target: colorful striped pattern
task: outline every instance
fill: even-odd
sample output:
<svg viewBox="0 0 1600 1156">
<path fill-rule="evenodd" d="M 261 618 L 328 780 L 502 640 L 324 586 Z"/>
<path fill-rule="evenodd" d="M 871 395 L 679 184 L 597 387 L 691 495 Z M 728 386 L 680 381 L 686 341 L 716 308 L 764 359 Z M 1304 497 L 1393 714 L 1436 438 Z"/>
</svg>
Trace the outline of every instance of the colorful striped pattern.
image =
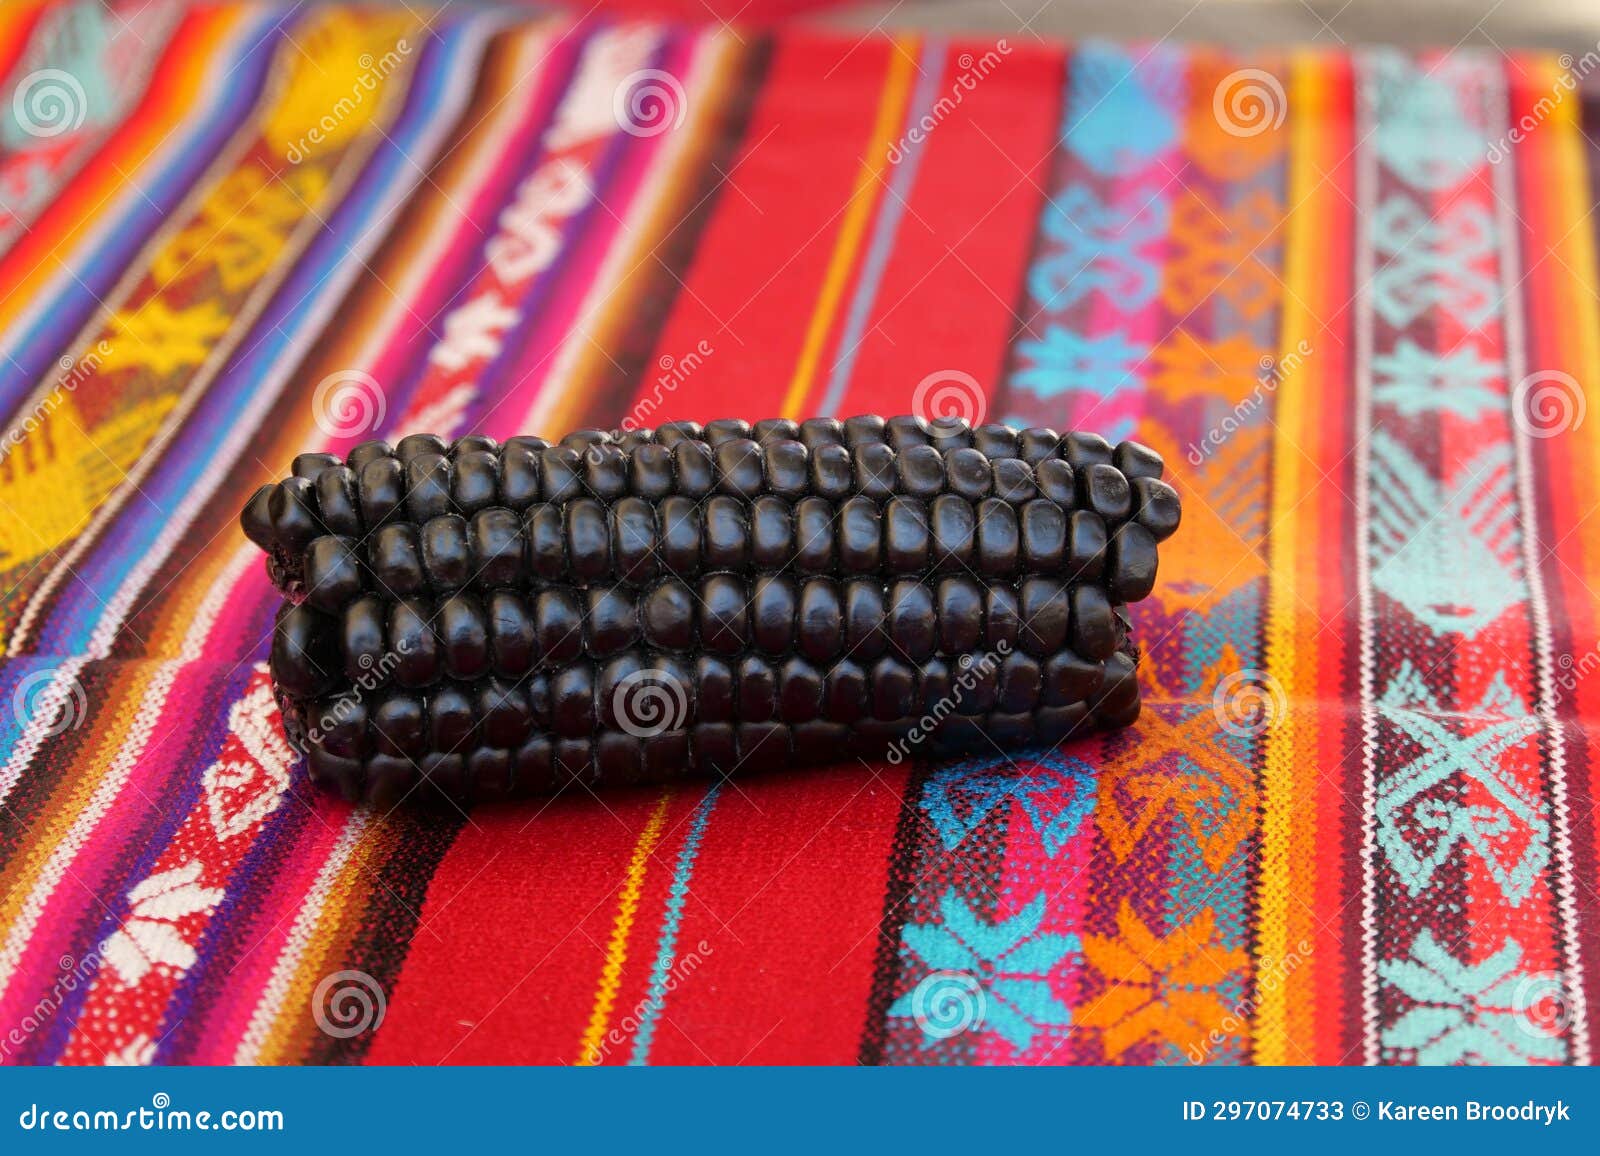
<svg viewBox="0 0 1600 1156">
<path fill-rule="evenodd" d="M 0 1055 L 8 1063 L 1589 1063 L 1597 1002 L 1600 721 L 1600 423 L 1587 412 L 1599 386 L 1600 59 L 1381 52 L 1232 56 L 1202 50 L 769 33 L 496 10 L 77 2 L 0 9 L 0 458 Z M 551 433 L 630 420 L 906 411 L 926 383 L 964 388 L 967 413 L 1138 438 L 1164 451 L 1187 514 L 1138 623 L 1147 709 L 1134 729 L 1052 750 L 685 785 L 464 815 L 360 812 L 312 790 L 281 735 L 264 661 L 276 597 L 234 520 L 246 496 L 300 452 L 417 430 Z M 44 78 L 67 103 L 64 122 L 27 122 L 24 96 Z"/>
</svg>

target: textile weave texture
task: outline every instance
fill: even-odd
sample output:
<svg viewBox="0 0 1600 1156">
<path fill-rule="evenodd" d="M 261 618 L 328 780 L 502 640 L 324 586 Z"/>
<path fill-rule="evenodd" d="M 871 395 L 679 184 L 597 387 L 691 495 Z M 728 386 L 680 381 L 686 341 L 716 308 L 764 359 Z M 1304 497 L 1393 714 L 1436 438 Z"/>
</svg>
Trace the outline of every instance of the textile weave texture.
<svg viewBox="0 0 1600 1156">
<path fill-rule="evenodd" d="M 1589 1063 L 1600 968 L 1595 791 L 1600 768 L 1599 412 L 1583 419 L 1600 379 L 1595 217 L 1600 62 L 1528 54 L 1299 51 L 1247 57 L 1202 48 L 758 32 L 487 9 L 383 9 L 115 0 L 0 9 L 0 639 L 0 1059 L 12 1063 L 869 1063 L 900 1064 Z M 1145 713 L 1127 732 L 954 763 L 908 760 L 598 795 L 574 787 L 543 806 L 374 814 L 314 791 L 281 734 L 264 662 L 277 598 L 235 514 L 298 453 L 415 431 L 508 435 L 665 420 L 908 412 L 935 399 L 970 416 L 1133 437 L 1163 451 L 1186 510 L 1153 599 L 1136 609 Z"/>
</svg>

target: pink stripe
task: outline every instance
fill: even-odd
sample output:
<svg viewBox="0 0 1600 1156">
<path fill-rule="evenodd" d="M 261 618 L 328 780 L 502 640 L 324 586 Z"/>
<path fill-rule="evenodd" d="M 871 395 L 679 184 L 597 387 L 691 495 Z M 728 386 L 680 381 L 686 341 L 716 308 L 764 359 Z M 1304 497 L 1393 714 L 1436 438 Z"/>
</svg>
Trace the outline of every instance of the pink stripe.
<svg viewBox="0 0 1600 1156">
<path fill-rule="evenodd" d="M 540 309 L 538 319 L 529 333 L 509 374 L 509 387 L 499 392 L 493 417 L 497 426 L 522 421 L 545 384 L 559 351 L 596 282 L 600 268 L 611 252 L 656 160 L 665 149 L 671 132 L 649 137 L 621 140 L 624 154 L 611 176 L 609 187 L 595 190 L 598 203 L 577 243 L 561 262 L 557 287 Z M 696 58 L 711 41 L 702 35 L 689 43 L 679 42 L 667 48 L 659 67 L 675 76 L 689 76 Z M 507 428 L 499 437 L 531 432 L 560 437 L 568 431 L 532 431 Z"/>
<path fill-rule="evenodd" d="M 430 270 L 406 319 L 415 328 L 410 333 L 395 333 L 371 366 L 370 372 L 380 384 L 420 380 L 416 367 L 442 332 L 443 315 L 466 299 L 466 289 L 482 274 L 484 233 L 504 207 L 507 171 L 526 169 L 537 148 L 539 134 L 551 121 L 566 89 L 573 57 L 581 50 L 583 40 L 569 31 L 559 44 L 546 48 L 541 42 L 536 74 L 518 85 L 518 91 L 532 91 L 526 111 L 505 146 L 500 164 L 487 174 L 473 198 L 461 206 L 463 212 L 448 211 L 456 223 L 450 243 L 429 265 Z M 329 452 L 341 453 L 373 434 L 363 434 L 333 443 Z M 407 398 L 392 398 L 391 419 Z"/>
<path fill-rule="evenodd" d="M 1015 801 L 1005 804 L 1009 809 L 1005 852 L 999 888 L 1000 908 L 995 921 L 1012 917 L 1043 895 L 1046 909 L 1038 932 L 1065 936 L 1080 935 L 1084 927 L 1089 864 L 1097 834 L 1092 806 L 1081 805 L 1086 795 L 1091 800 L 1098 785 L 1086 767 L 1080 776 L 1042 764 L 1023 763 L 1009 769 L 1011 773 L 1052 783 L 1059 775 L 1062 785 L 1039 789 L 1031 794 L 1034 812 L 1049 835 L 1044 837 L 1024 807 Z M 1064 1064 L 1073 1060 L 1071 1027 L 1037 1030 L 1027 1051 L 1018 1053 L 995 1031 L 980 1034 L 975 1062 L 987 1066 L 1021 1063 Z M 1056 998 L 1069 1007 L 1077 1005 L 1083 970 L 1080 953 L 1070 952 L 1049 972 L 1049 986 Z M 1049 822 L 1070 809 L 1075 801 L 1079 802 L 1077 828 L 1062 842 L 1063 831 L 1054 830 Z"/>
<path fill-rule="evenodd" d="M 498 165 L 487 167 L 465 212 L 456 214 L 448 244 L 426 255 L 431 275 L 419 281 L 410 301 L 397 305 L 375 332 L 383 344 L 367 370 L 380 382 L 401 379 L 405 365 L 416 360 L 428 335 L 417 323 L 418 316 L 435 316 L 446 308 L 453 281 L 449 274 L 482 243 L 477 221 L 492 216 L 501 201 L 497 195 L 507 168 L 521 164 L 521 150 L 511 146 L 548 120 L 565 81 L 565 71 L 549 65 L 562 54 L 554 51 L 538 63 L 539 80 L 523 116 L 519 117 Z M 142 1034 L 157 1034 L 176 979 L 159 1001 L 137 996 L 102 971 L 91 992 L 89 1007 L 114 1006 L 117 1014 L 115 1037 L 102 1032 L 92 1040 L 81 1025 L 68 1044 L 71 1058 L 95 1063 L 108 1045 L 118 1046 Z M 208 653 L 254 655 L 260 651 L 264 635 L 251 625 L 266 622 L 277 596 L 259 568 L 252 567 L 234 587 L 204 647 Z M 188 733 L 195 717 L 194 704 L 214 689 L 216 662 L 195 663 L 180 674 L 166 695 L 155 733 Z M 180 775 L 193 774 L 195 759 L 179 745 L 172 744 L 140 757 L 137 776 L 128 782 L 154 798 L 162 797 L 155 780 L 177 782 Z M 114 841 L 114 824 L 101 824 L 78 861 L 105 864 L 118 862 L 105 845 Z M 205 880 L 209 887 L 225 887 L 257 836 L 259 830 L 237 836 L 240 846 L 227 848 L 229 861 L 223 875 Z M 246 1021 L 276 957 L 276 948 L 268 952 L 261 976 L 241 1003 Z M 360 433 L 346 437 L 321 439 L 325 450 L 341 451 L 371 435 Z M 198 814 L 203 818 L 209 803 L 202 797 L 180 829 L 180 839 Z M 165 850 L 154 871 L 170 869 L 175 845 Z M 65 911 L 53 918 L 51 929 L 65 928 L 71 914 Z M 51 898 L 52 907 L 60 906 L 63 891 L 76 893 L 77 888 L 59 888 Z M 304 865 L 314 876 L 327 852 Z M 48 935 L 40 934 L 29 954 L 39 955 Z M 20 993 L 37 990 L 37 984 L 22 983 L 12 989 Z M 218 703 L 215 715 L 225 717 L 233 703 Z M 59 951 L 42 955 L 48 966 L 56 966 Z M 202 957 L 194 966 L 205 967 L 209 961 Z M 85 1015 L 79 1024 L 88 1025 L 92 1017 Z"/>
<path fill-rule="evenodd" d="M 67 876 L 49 895 L 0 1006 L 0 1022 L 17 1023 L 55 981 L 63 954 L 81 958 L 99 944 L 78 942 L 77 933 L 86 894 L 109 895 L 120 889 L 120 876 L 134 850 L 128 825 L 103 819 L 97 823 L 66 868 Z M 184 664 L 178 671 L 151 728 L 149 741 L 135 762 L 111 807 L 120 807 L 129 799 L 155 800 L 174 797 L 199 760 L 185 740 L 193 739 L 197 705 L 220 696 L 216 660 L 201 659 Z M 231 596 L 220 612 L 206 648 L 219 638 L 238 640 L 251 636 L 237 599 Z M 225 716 L 231 702 L 216 702 L 212 717 Z"/>
<path fill-rule="evenodd" d="M 211 969 L 210 983 L 223 985 L 225 994 L 210 1004 L 206 1016 L 207 1030 L 200 1036 L 197 1048 L 184 1062 L 199 1065 L 230 1063 L 289 937 L 302 904 L 345 827 L 351 807 L 341 802 L 321 797 L 313 802 L 321 822 L 315 817 L 301 830 L 300 845 L 283 848 L 284 870 L 272 876 L 271 887 L 250 897 L 248 923 L 260 926 L 259 938 L 250 940 L 254 947 L 230 966 L 217 959 L 202 959 L 196 966 Z M 268 923 L 274 911 L 279 916 Z M 292 800 L 285 805 L 299 806 Z"/>
</svg>

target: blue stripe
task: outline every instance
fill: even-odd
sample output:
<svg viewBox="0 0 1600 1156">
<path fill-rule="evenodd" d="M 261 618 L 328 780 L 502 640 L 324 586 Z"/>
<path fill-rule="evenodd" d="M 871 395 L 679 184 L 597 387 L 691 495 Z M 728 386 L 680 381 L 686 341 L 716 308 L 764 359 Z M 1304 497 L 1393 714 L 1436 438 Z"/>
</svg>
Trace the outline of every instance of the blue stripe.
<svg viewBox="0 0 1600 1156">
<path fill-rule="evenodd" d="M 888 193 L 880 207 L 874 233 L 840 341 L 839 351 L 817 413 L 824 416 L 833 414 L 842 402 L 886 267 L 893 250 L 896 234 L 908 204 L 922 156 L 928 144 L 927 139 L 904 150 L 904 159 L 896 168 Z M 931 40 L 924 45 L 920 75 L 906 123 L 915 124 L 931 113 L 937 85 L 942 78 L 946 47 L 943 41 Z"/>
<path fill-rule="evenodd" d="M 657 955 L 652 969 L 647 1000 L 640 1016 L 629 1066 L 641 1066 L 647 1064 L 659 1016 L 669 990 L 668 985 L 676 959 L 676 944 L 681 925 L 692 872 L 707 825 L 723 784 L 717 783 L 709 789 L 696 810 L 679 856 L 667 900 Z"/>
<path fill-rule="evenodd" d="M 100 246 L 71 260 L 72 277 L 61 289 L 58 297 L 25 332 L 8 332 L 0 343 L 0 408 L 9 414 L 44 376 L 53 372 L 58 358 L 79 333 L 155 230 L 168 220 L 241 123 L 248 120 L 273 56 L 272 42 L 282 35 L 281 18 L 269 21 L 270 13 L 264 14 L 242 32 L 233 67 L 212 87 L 201 87 L 202 104 L 212 115 L 199 119 L 173 149 L 169 166 L 107 213 L 122 213 L 118 221 L 95 220 L 89 228 L 102 231 Z"/>
</svg>

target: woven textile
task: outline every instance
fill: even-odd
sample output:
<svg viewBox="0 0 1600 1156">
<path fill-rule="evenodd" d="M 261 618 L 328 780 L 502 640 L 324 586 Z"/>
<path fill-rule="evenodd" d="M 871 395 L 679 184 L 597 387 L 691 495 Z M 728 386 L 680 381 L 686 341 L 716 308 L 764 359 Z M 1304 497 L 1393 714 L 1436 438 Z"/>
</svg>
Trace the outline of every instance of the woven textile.
<svg viewBox="0 0 1600 1156">
<path fill-rule="evenodd" d="M 1595 221 L 1597 62 L 1528 55 L 1309 52 L 1243 59 L 1209 50 L 745 32 L 477 9 L 429 11 L 88 1 L 0 8 L 0 572 L 0 1058 L 12 1063 L 1588 1063 L 1600 962 L 1594 790 L 1600 767 L 1598 420 L 1584 411 L 1600 380 Z M 360 811 L 312 789 L 280 732 L 264 663 L 276 597 L 235 515 L 296 453 L 412 431 L 557 434 L 586 425 L 907 411 L 934 395 L 974 416 L 1136 438 L 1163 451 L 1186 510 L 1153 600 L 1137 609 L 1144 716 L 1126 733 L 951 764 L 906 761 L 601 795 L 573 788 L 546 805 L 458 814 Z"/>
</svg>

